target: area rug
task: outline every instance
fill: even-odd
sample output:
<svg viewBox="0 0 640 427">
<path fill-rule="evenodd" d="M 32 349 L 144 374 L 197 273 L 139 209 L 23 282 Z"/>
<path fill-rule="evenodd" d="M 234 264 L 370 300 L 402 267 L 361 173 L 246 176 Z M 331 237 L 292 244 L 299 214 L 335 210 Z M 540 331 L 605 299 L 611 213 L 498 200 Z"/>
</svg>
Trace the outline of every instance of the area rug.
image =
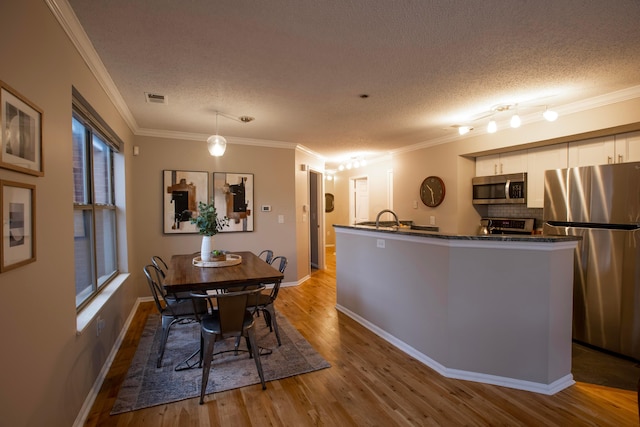
<svg viewBox="0 0 640 427">
<path fill-rule="evenodd" d="M 199 323 L 174 324 L 171 329 L 161 368 L 156 368 L 157 357 L 161 334 L 160 315 L 154 314 L 149 316 L 127 375 L 121 386 L 111 414 L 115 414 L 182 400 L 199 396 L 202 372 L 200 368 L 177 371 L 173 369 L 190 356 L 199 346 Z M 323 359 L 288 321 L 285 317 L 277 313 L 277 317 L 282 345 L 277 347 L 275 333 L 269 331 L 262 316 L 256 319 L 256 332 L 257 342 L 264 353 L 261 358 L 265 380 L 270 381 L 306 373 L 329 367 L 329 363 Z M 215 393 L 260 383 L 254 360 L 249 358 L 248 352 L 244 351 L 234 355 L 233 351 L 214 356 L 206 393 Z M 233 349 L 234 338 L 215 343 L 214 353 Z M 244 338 L 240 348 L 247 350 Z"/>
</svg>

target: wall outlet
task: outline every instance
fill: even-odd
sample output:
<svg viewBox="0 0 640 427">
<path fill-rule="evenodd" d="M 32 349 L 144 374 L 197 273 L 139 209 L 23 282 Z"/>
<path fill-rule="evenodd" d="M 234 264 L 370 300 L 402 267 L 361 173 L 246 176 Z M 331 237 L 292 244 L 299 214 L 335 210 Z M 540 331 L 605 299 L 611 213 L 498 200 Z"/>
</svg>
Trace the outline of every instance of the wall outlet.
<svg viewBox="0 0 640 427">
<path fill-rule="evenodd" d="M 430 221 L 430 225 L 436 225 L 436 217 L 434 216 L 430 216 L 429 221 Z"/>
<path fill-rule="evenodd" d="M 284 222 L 284 215 L 278 215 L 278 223 L 283 224 Z"/>
<path fill-rule="evenodd" d="M 385 248 L 385 240 L 383 239 L 377 239 L 376 245 L 377 243 L 377 248 Z"/>
<path fill-rule="evenodd" d="M 418 208 L 418 204 L 417 200 L 413 200 L 413 208 L 416 209 Z"/>
<path fill-rule="evenodd" d="M 101 332 L 104 330 L 105 326 L 105 320 L 99 316 L 97 319 L 96 324 L 96 332 L 97 336 L 100 336 Z"/>
</svg>

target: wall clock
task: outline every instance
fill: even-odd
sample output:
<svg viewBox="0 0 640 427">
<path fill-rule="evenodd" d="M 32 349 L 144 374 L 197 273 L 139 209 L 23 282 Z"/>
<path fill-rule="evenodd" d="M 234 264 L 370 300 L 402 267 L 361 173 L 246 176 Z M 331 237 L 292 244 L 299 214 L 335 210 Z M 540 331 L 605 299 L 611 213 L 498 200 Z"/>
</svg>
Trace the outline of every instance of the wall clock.
<svg viewBox="0 0 640 427">
<path fill-rule="evenodd" d="M 427 206 L 431 207 L 435 207 L 441 204 L 444 199 L 445 195 L 445 186 L 443 181 L 440 177 L 434 176 L 428 176 L 422 183 L 420 189 L 420 196 L 423 203 Z"/>
</svg>

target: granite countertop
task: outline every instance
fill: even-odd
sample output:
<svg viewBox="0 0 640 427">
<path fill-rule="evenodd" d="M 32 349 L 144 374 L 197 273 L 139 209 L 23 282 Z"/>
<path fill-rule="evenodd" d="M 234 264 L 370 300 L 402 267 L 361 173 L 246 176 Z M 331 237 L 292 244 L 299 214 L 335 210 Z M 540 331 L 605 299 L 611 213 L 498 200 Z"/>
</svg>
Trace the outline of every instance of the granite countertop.
<svg viewBox="0 0 640 427">
<path fill-rule="evenodd" d="M 400 227 L 386 224 L 382 225 L 376 229 L 375 223 L 372 225 L 364 225 L 369 223 L 363 223 L 356 225 L 340 225 L 334 224 L 333 227 L 393 234 L 409 235 L 450 240 L 467 240 L 490 241 L 509 241 L 532 242 L 543 242 L 552 243 L 581 240 L 581 238 L 576 236 L 567 236 L 545 235 L 539 234 L 533 235 L 463 235 L 442 233 L 438 232 L 438 227 L 407 225 L 405 224 Z"/>
</svg>

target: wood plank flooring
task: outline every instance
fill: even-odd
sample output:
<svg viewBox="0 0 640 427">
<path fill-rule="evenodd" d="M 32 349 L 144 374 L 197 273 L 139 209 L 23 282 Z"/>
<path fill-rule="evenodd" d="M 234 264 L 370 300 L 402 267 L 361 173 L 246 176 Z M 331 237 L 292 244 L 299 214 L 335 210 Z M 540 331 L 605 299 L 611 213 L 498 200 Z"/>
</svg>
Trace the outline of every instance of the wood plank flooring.
<svg viewBox="0 0 640 427">
<path fill-rule="evenodd" d="M 328 369 L 268 383 L 265 391 L 258 385 L 220 393 L 208 397 L 204 405 L 198 405 L 198 398 L 111 416 L 110 411 L 134 353 L 147 317 L 155 308 L 150 302 L 141 305 L 86 421 L 87 426 L 345 426 L 639 426 L 637 396 L 635 392 L 579 383 L 552 396 L 446 378 L 392 346 L 335 309 L 335 257 L 330 249 L 327 253 L 328 270 L 314 272 L 310 280 L 297 287 L 281 288 L 276 306 L 332 366 Z"/>
</svg>

